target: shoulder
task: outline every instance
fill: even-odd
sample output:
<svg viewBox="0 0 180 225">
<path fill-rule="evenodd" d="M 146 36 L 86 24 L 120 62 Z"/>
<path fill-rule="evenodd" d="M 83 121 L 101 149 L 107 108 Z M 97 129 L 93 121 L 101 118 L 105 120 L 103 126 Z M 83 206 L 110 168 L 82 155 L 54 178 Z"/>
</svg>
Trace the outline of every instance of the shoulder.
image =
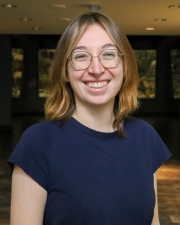
<svg viewBox="0 0 180 225">
<path fill-rule="evenodd" d="M 11 167 L 11 171 L 13 170 L 13 166 L 16 165 L 18 166 L 25 171 L 25 173 L 29 175 L 31 177 L 44 188 L 47 190 L 48 184 L 48 178 L 50 171 L 52 151 L 51 131 L 54 130 L 58 123 L 59 122 L 41 122 L 43 123 L 34 124 L 27 128 L 21 137 L 14 150 L 7 161 Z"/>
<path fill-rule="evenodd" d="M 51 131 L 55 130 L 57 126 L 58 128 L 59 124 L 59 121 L 44 121 L 46 122 L 42 122 L 40 123 L 34 124 L 28 127 L 24 132 L 25 133 L 38 134 L 36 133 L 41 134 L 46 134 Z"/>
<path fill-rule="evenodd" d="M 154 127 L 147 122 L 141 119 L 137 118 L 130 118 L 128 119 L 127 119 L 124 126 L 125 134 L 127 134 L 127 136 L 132 137 L 136 139 L 141 139 L 141 141 L 147 141 L 147 140 L 152 142 L 153 141 L 160 138 L 159 134 L 157 132 Z"/>
<path fill-rule="evenodd" d="M 13 155 L 17 156 L 21 158 L 27 158 L 25 157 L 33 158 L 37 156 L 41 156 L 40 158 L 44 157 L 47 158 L 49 157 L 51 153 L 52 135 L 53 130 L 57 127 L 58 122 L 51 122 L 47 121 L 49 122 L 43 122 L 36 124 L 32 125 L 25 130 L 16 146 L 14 150 Z"/>
<path fill-rule="evenodd" d="M 152 131 L 152 133 L 156 132 L 152 125 L 151 125 L 145 121 L 141 119 L 137 118 L 139 119 L 135 118 L 128 118 L 127 120 L 126 118 L 125 125 L 125 129 L 130 130 L 135 130 L 139 132 L 142 132 L 147 131 L 151 133 Z"/>
<path fill-rule="evenodd" d="M 45 122 L 43 122 L 35 124 L 32 125 L 25 130 L 21 138 L 22 139 L 29 141 L 38 141 L 43 140 L 41 141 L 46 142 L 50 139 L 51 133 L 53 133 L 56 129 L 56 127 L 58 127 L 59 122 L 47 121 Z"/>
<path fill-rule="evenodd" d="M 152 164 L 153 173 L 168 159 L 170 158 L 171 154 L 163 141 L 159 135 L 156 131 L 150 124 L 143 120 L 134 118 L 131 118 L 126 120 L 125 125 L 125 133 L 127 137 L 133 145 L 133 147 L 139 147 L 135 149 L 140 151 L 142 157 L 144 153 L 144 155 L 145 159 L 147 157 L 151 160 Z"/>
</svg>

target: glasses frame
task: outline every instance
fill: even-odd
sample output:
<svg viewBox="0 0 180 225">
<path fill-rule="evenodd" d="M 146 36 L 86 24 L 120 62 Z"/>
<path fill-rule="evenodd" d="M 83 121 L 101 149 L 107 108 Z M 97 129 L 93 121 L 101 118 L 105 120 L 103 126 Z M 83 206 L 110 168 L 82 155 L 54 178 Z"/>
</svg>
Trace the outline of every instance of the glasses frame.
<svg viewBox="0 0 180 225">
<path fill-rule="evenodd" d="M 80 71 L 88 69 L 91 64 L 92 63 L 92 59 L 95 57 L 98 57 L 99 59 L 100 64 L 104 67 L 108 69 L 117 67 L 117 66 L 120 62 L 121 61 L 120 57 L 124 55 L 121 53 L 116 49 L 105 49 L 105 50 L 101 51 L 99 55 L 97 56 L 93 56 L 89 53 L 86 51 L 76 51 L 72 53 L 70 57 L 67 58 L 70 59 L 71 66 L 75 69 L 75 70 Z M 112 67 L 107 67 L 102 64 L 100 59 L 100 55 L 101 55 L 103 51 L 107 51 L 106 50 L 113 50 L 117 51 L 117 52 L 119 56 L 119 61 L 116 66 Z M 84 69 L 76 69 L 73 64 L 72 61 L 72 57 L 75 52 L 86 52 L 89 56 L 90 54 L 91 59 L 89 65 L 89 66 L 88 66 Z"/>
</svg>

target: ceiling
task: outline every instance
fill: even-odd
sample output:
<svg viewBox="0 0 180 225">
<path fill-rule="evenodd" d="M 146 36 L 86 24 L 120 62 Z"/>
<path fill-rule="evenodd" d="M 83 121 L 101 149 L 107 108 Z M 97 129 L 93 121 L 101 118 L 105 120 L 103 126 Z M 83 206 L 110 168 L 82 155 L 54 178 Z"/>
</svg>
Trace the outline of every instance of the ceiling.
<svg viewBox="0 0 180 225">
<path fill-rule="evenodd" d="M 101 11 L 113 19 L 118 24 L 122 27 L 126 34 L 131 35 L 180 35 L 180 8 L 169 8 L 170 5 L 180 5 L 180 0 L 96 0 L 48 0 L 10 0 L 12 1 L 4 0 L 0 0 L 0 33 L 3 34 L 62 34 L 69 22 L 67 21 L 60 20 L 60 18 L 73 18 L 81 13 L 85 13 L 91 11 L 88 5 L 95 4 L 100 5 Z M 15 8 L 5 8 L 1 6 L 4 4 L 14 4 L 18 6 Z M 66 7 L 60 8 L 53 8 L 52 4 L 61 4 L 66 5 Z M 33 30 L 32 27 L 38 27 L 43 28 L 40 30 Z M 24 21 L 19 19 L 22 18 L 29 18 L 32 20 Z M 167 21 L 155 21 L 155 19 L 167 19 Z M 154 28 L 154 30 L 148 31 L 145 28 Z"/>
</svg>

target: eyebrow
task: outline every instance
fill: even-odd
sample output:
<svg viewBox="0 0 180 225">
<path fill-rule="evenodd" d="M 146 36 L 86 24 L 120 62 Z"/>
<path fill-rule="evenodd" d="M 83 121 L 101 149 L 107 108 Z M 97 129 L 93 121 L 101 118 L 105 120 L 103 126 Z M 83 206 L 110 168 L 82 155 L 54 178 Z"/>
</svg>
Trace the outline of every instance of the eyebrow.
<svg viewBox="0 0 180 225">
<path fill-rule="evenodd" d="M 118 48 L 113 44 L 109 43 L 107 44 L 106 44 L 101 47 L 102 49 L 111 47 Z M 87 47 L 83 46 L 76 46 L 73 51 L 78 50 L 87 50 Z"/>
<path fill-rule="evenodd" d="M 73 51 L 81 49 L 79 50 L 84 50 L 88 49 L 84 46 L 78 46 L 76 47 L 75 47 Z"/>
<path fill-rule="evenodd" d="M 104 45 L 103 44 L 102 48 L 106 48 L 113 47 L 118 48 L 113 44 L 109 43 Z"/>
</svg>

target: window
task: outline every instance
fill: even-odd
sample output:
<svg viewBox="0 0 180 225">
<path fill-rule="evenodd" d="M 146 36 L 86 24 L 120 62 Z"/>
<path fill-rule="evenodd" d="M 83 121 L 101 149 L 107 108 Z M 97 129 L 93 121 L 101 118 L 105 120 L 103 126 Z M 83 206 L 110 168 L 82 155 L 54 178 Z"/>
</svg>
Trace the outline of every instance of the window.
<svg viewBox="0 0 180 225">
<path fill-rule="evenodd" d="M 139 98 L 148 98 L 152 99 L 155 98 L 155 92 L 156 70 L 156 50 L 134 50 L 134 52 L 137 62 L 140 80 L 139 89 L 138 87 L 139 94 Z"/>
<path fill-rule="evenodd" d="M 54 56 L 55 50 L 56 49 L 39 49 L 38 54 L 38 65 L 39 69 L 38 80 L 38 96 L 41 98 L 46 98 L 48 95 L 48 87 L 49 69 L 50 67 Z"/>
<path fill-rule="evenodd" d="M 12 52 L 12 80 L 13 78 L 12 87 L 12 97 L 14 98 L 18 98 L 22 97 L 22 82 L 24 67 L 24 50 L 22 49 L 14 49 L 13 47 Z"/>
</svg>

